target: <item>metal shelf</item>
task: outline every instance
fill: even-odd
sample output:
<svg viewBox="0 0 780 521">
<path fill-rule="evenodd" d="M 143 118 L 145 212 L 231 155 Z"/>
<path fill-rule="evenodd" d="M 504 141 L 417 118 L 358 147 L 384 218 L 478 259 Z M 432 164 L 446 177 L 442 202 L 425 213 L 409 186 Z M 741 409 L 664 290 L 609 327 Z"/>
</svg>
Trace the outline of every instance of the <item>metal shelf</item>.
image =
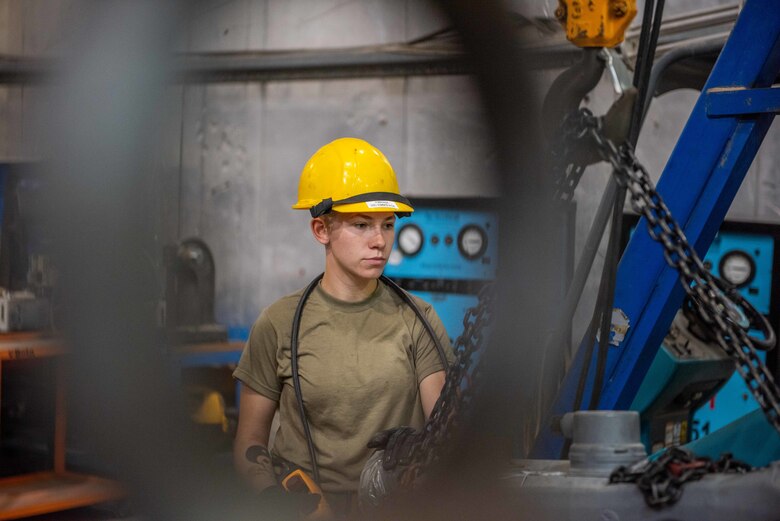
<svg viewBox="0 0 780 521">
<path fill-rule="evenodd" d="M 124 494 L 120 486 L 115 482 L 95 476 L 63 472 L 41 472 L 7 478 L 0 480 L 0 520 L 16 519 L 66 510 L 121 499 Z"/>
<path fill-rule="evenodd" d="M 67 405 L 65 399 L 65 380 L 62 364 L 56 363 L 56 396 L 54 428 L 53 470 L 19 475 L 0 479 L 0 520 L 15 519 L 82 507 L 122 498 L 124 494 L 120 485 L 113 481 L 95 476 L 68 472 L 65 468 L 65 444 Z M 30 360 L 61 356 L 67 352 L 59 339 L 45 336 L 39 333 L 0 334 L 0 370 L 3 364 L 19 360 Z"/>
</svg>

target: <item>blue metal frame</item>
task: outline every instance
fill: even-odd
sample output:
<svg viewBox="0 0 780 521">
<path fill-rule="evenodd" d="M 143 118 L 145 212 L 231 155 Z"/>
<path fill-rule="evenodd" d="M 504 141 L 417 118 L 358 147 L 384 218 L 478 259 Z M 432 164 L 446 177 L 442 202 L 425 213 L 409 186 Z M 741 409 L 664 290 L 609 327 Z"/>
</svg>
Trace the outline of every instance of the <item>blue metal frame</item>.
<svg viewBox="0 0 780 521">
<path fill-rule="evenodd" d="M 242 353 L 242 349 L 231 351 L 219 351 L 195 353 L 184 354 L 178 356 L 179 367 L 205 367 L 210 366 L 214 367 L 229 366 L 234 365 L 238 363 Z"/>
<path fill-rule="evenodd" d="M 706 93 L 707 116 L 712 117 L 729 117 L 748 114 L 771 113 L 777 114 L 780 109 L 780 88 L 766 88 L 762 89 L 734 89 L 710 91 Z"/>
<path fill-rule="evenodd" d="M 780 13 L 775 0 L 748 0 L 745 5 L 720 55 L 668 162 L 657 188 L 693 246 L 700 255 L 707 251 L 774 117 L 771 113 L 752 114 L 748 117 L 708 117 L 707 109 L 714 93 L 738 88 L 749 89 L 770 87 L 780 71 Z M 662 255 L 662 247 L 651 239 L 646 231 L 646 222 L 642 218 L 621 260 L 617 275 L 615 305 L 629 317 L 630 327 L 624 340 L 616 347 L 611 347 L 608 355 L 604 385 L 598 407 L 602 409 L 626 409 L 630 406 L 684 296 L 676 271 L 668 267 Z M 579 349 L 554 405 L 552 415 L 561 414 L 572 409 L 585 349 Z M 564 441 L 544 425 L 532 453 L 533 457 L 558 458 Z M 592 388 L 592 375 L 585 391 L 584 403 L 588 403 Z M 595 374 L 595 356 L 589 374 Z"/>
</svg>

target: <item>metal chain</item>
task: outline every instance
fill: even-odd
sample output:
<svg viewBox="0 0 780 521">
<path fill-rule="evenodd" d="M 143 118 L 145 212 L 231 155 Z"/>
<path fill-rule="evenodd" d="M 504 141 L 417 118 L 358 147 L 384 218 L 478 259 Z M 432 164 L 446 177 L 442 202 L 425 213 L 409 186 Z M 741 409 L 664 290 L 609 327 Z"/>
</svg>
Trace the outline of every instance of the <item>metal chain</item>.
<svg viewBox="0 0 780 521">
<path fill-rule="evenodd" d="M 703 322 L 713 330 L 715 340 L 734 361 L 737 369 L 761 408 L 770 424 L 780 433 L 780 391 L 771 373 L 758 355 L 748 332 L 736 322 L 728 311 L 733 305 L 726 294 L 735 290 L 709 272 L 687 240 L 682 230 L 654 186 L 647 171 L 638 161 L 631 146 L 627 144 L 617 146 L 603 134 L 599 119 L 585 108 L 566 119 L 565 133 L 568 138 L 577 140 L 592 139 L 597 147 L 603 159 L 612 165 L 618 182 L 628 189 L 632 208 L 646 218 L 649 235 L 663 246 L 665 261 L 678 271 L 682 287 L 691 298 L 696 311 Z"/>
<path fill-rule="evenodd" d="M 484 343 L 486 336 L 486 329 L 492 320 L 493 284 L 487 284 L 480 289 L 478 305 L 468 309 L 463 320 L 464 330 L 453 345 L 457 361 L 448 368 L 444 388 L 425 425 L 411 454 L 409 464 L 401 470 L 399 480 L 402 486 L 411 486 L 415 479 L 420 475 L 433 463 L 441 458 L 455 433 L 459 422 L 472 403 L 475 392 L 474 381 L 478 379 L 479 366 L 476 362 L 476 354 Z"/>
<path fill-rule="evenodd" d="M 587 166 L 574 163 L 571 163 L 563 168 L 556 170 L 563 173 L 556 179 L 554 191 L 554 200 L 568 202 L 573 200 L 574 193 Z"/>
<path fill-rule="evenodd" d="M 690 451 L 677 447 L 672 447 L 654 461 L 646 459 L 628 467 L 624 466 L 619 467 L 612 472 L 609 478 L 609 483 L 635 483 L 643 494 L 647 505 L 653 508 L 658 508 L 670 505 L 678 501 L 682 494 L 684 483 L 699 480 L 707 474 L 712 473 L 745 473 L 751 471 L 751 466 L 743 462 L 734 459 L 730 453 L 723 454 L 719 459 L 714 461 L 705 457 L 695 457 Z"/>
<path fill-rule="evenodd" d="M 571 148 L 577 142 L 584 136 L 568 135 L 564 137 L 566 138 L 555 141 L 551 148 L 551 156 L 553 160 L 553 171 L 558 173 L 554 183 L 554 191 L 553 200 L 567 202 L 572 201 L 577 187 L 587 166 L 579 161 L 572 161 L 572 157 L 576 155 L 576 151 Z M 565 125 L 565 131 L 573 132 L 575 130 L 569 125 Z"/>
</svg>

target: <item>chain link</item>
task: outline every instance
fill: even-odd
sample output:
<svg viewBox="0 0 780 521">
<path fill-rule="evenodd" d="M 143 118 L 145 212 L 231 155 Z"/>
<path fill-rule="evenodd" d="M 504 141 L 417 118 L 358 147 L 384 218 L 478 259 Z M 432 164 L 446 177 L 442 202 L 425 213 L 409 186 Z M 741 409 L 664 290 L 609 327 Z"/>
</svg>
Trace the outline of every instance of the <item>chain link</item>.
<svg viewBox="0 0 780 521">
<path fill-rule="evenodd" d="M 574 163 L 565 166 L 563 170 L 558 170 L 564 173 L 556 179 L 555 187 L 554 200 L 568 202 L 573 201 L 574 193 L 587 166 Z"/>
<path fill-rule="evenodd" d="M 565 135 L 563 139 L 555 141 L 551 149 L 551 155 L 554 165 L 553 171 L 559 174 L 555 178 L 553 200 L 568 202 L 572 201 L 577 187 L 587 166 L 580 161 L 571 161 L 576 153 L 572 146 L 582 140 L 584 134 L 577 134 L 577 130 L 571 125 L 566 125 L 564 128 Z"/>
<path fill-rule="evenodd" d="M 665 261 L 678 271 L 682 287 L 691 298 L 696 312 L 703 322 L 712 329 L 715 341 L 734 360 L 737 370 L 742 377 L 772 426 L 780 433 L 780 391 L 771 373 L 758 355 L 753 342 L 745 328 L 741 327 L 727 311 L 734 306 L 727 295 L 737 292 L 730 286 L 710 273 L 704 266 L 700 258 L 688 242 L 682 230 L 654 186 L 645 168 L 639 163 L 630 145 L 624 144 L 619 147 L 603 135 L 599 119 L 586 109 L 581 110 L 568 118 L 564 126 L 566 137 L 570 139 L 592 139 L 604 160 L 612 165 L 618 182 L 628 190 L 633 210 L 645 217 L 649 236 L 663 246 Z"/>
<path fill-rule="evenodd" d="M 585 108 L 568 118 L 564 128 L 564 142 L 593 139 L 602 158 L 611 164 L 619 183 L 628 189 L 633 209 L 646 217 L 649 236 L 663 245 L 665 261 L 678 271 L 683 288 L 692 299 L 698 315 L 713 330 L 716 341 L 734 360 L 737 370 L 744 379 L 771 424 L 780 432 L 780 392 L 771 374 L 757 354 L 748 332 L 732 319 L 727 311 L 731 307 L 726 295 L 734 290 L 708 272 L 654 186 L 647 172 L 637 159 L 629 145 L 617 146 L 602 133 L 599 119 Z M 409 464 L 400 469 L 399 481 L 403 487 L 410 487 L 429 466 L 442 458 L 461 421 L 473 402 L 475 391 L 474 381 L 480 376 L 475 356 L 485 342 L 486 328 L 492 321 L 493 285 L 485 285 L 480 292 L 478 305 L 468 310 L 463 320 L 464 330 L 455 342 L 456 362 L 449 368 L 443 390 L 410 456 Z M 570 163 L 559 170 L 565 173 L 557 183 L 555 196 L 556 200 L 570 200 L 586 166 Z M 568 152 L 564 147 L 553 154 L 560 160 L 565 159 Z M 693 478 L 691 474 L 683 480 L 677 479 L 680 484 Z M 678 494 L 672 486 L 667 492 Z"/>
<path fill-rule="evenodd" d="M 420 443 L 415 446 L 410 458 L 410 463 L 401 470 L 399 480 L 402 485 L 408 487 L 432 464 L 442 457 L 457 429 L 459 423 L 473 402 L 475 390 L 473 382 L 479 378 L 479 367 L 476 354 L 484 344 L 487 332 L 487 327 L 492 321 L 493 284 L 487 284 L 479 291 L 479 300 L 477 306 L 468 309 L 463 320 L 464 330 L 453 345 L 457 361 L 448 368 L 445 384 L 439 399 L 436 403 L 423 429 Z"/>
<path fill-rule="evenodd" d="M 658 508 L 670 505 L 678 501 L 682 494 L 684 484 L 693 481 L 698 481 L 708 473 L 745 473 L 751 471 L 751 466 L 743 462 L 734 459 L 730 453 L 723 454 L 719 459 L 714 461 L 705 457 L 696 457 L 689 451 L 678 447 L 674 447 L 669 449 L 658 458 L 652 461 L 646 459 L 628 467 L 624 466 L 619 467 L 612 472 L 609 478 L 609 483 L 635 483 L 643 494 L 647 505 L 653 508 Z"/>
</svg>

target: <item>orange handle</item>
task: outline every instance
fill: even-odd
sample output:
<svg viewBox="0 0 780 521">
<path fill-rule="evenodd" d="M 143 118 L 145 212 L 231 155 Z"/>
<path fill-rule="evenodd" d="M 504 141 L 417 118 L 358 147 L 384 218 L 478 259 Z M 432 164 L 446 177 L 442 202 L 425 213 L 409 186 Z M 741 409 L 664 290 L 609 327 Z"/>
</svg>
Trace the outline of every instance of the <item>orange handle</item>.
<svg viewBox="0 0 780 521">
<path fill-rule="evenodd" d="M 295 469 L 286 476 L 281 482 L 281 486 L 290 493 L 303 493 L 316 494 L 320 495 L 320 500 L 315 511 L 305 517 L 312 521 L 319 520 L 331 519 L 333 516 L 332 512 L 324 497 L 320 488 L 312 478 L 301 469 Z"/>
</svg>

